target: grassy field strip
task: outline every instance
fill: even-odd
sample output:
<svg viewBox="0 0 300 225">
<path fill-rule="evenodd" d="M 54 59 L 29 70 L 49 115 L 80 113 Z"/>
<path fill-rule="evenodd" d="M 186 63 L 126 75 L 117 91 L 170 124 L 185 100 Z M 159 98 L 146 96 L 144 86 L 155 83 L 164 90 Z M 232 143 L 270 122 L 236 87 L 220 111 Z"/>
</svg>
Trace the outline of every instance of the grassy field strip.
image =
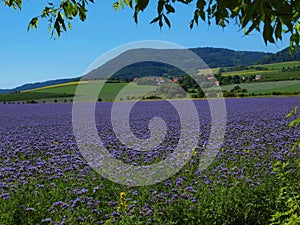
<svg viewBox="0 0 300 225">
<path fill-rule="evenodd" d="M 222 76 L 241 76 L 246 75 L 244 76 L 251 75 L 258 75 L 269 76 L 268 79 L 269 81 L 271 77 L 278 80 L 287 80 L 286 77 L 300 78 L 299 77 L 299 72 L 295 71 L 283 72 L 282 71 L 283 68 L 288 69 L 288 68 L 292 69 L 295 68 L 300 67 L 300 61 L 293 61 L 291 62 L 287 62 L 270 64 L 256 65 L 252 66 L 255 67 L 259 67 L 268 69 L 266 70 L 256 70 L 250 67 L 249 70 L 242 70 L 236 71 L 224 72 L 223 71 Z"/>
<path fill-rule="evenodd" d="M 256 65 L 253 67 L 263 67 L 269 69 L 275 70 L 280 69 L 282 69 L 282 67 L 286 67 L 284 68 L 291 67 L 289 68 L 296 66 L 294 67 L 300 66 L 300 61 L 293 61 L 289 62 L 285 62 L 279 63 L 270 64 Z"/>
<path fill-rule="evenodd" d="M 135 83 L 106 83 L 102 88 L 101 92 L 99 95 L 100 98 L 104 100 L 113 100 L 115 99 L 117 94 L 120 92 L 120 93 L 117 100 L 124 99 L 131 95 L 132 96 L 138 96 L 138 95 L 147 93 L 155 91 L 157 87 L 156 86 L 138 85 Z M 31 91 L 33 93 L 38 93 L 42 94 L 46 93 L 67 94 L 71 94 L 75 95 L 76 90 L 78 84 L 75 84 L 72 82 L 65 85 L 60 85 L 53 87 L 49 88 L 45 88 Z M 95 85 L 100 87 L 101 81 L 97 81 L 96 83 L 94 82 L 89 82 L 83 83 L 84 85 L 85 93 L 88 93 L 90 88 L 95 88 L 94 84 Z"/>
<path fill-rule="evenodd" d="M 222 73 L 222 76 L 232 76 L 239 75 L 237 76 L 246 75 L 256 75 L 258 74 L 262 75 L 268 73 L 273 73 L 277 72 L 276 73 L 280 72 L 280 70 L 274 70 L 266 71 L 250 70 L 244 70 L 242 71 L 238 71 L 226 72 Z"/>
<path fill-rule="evenodd" d="M 218 72 L 220 68 L 219 67 L 217 68 L 211 68 L 198 70 L 198 74 L 205 74 L 205 75 L 213 73 L 218 73 Z"/>
<path fill-rule="evenodd" d="M 294 80 L 296 81 L 279 81 L 269 82 L 251 83 L 247 83 L 237 84 L 242 88 L 244 88 L 248 90 L 248 92 L 261 93 L 262 93 L 277 91 L 287 92 L 286 93 L 297 91 L 300 91 L 300 81 L 298 80 Z M 232 89 L 237 85 L 225 85 L 227 86 L 222 86 L 222 90 L 230 91 Z"/>
<path fill-rule="evenodd" d="M 29 90 L 22 91 L 23 93 L 26 92 L 38 91 L 42 90 L 46 90 L 48 92 L 47 88 L 48 89 L 60 87 L 63 87 L 72 85 L 76 85 L 76 86 L 80 83 L 88 83 L 88 81 L 74 81 L 76 82 L 71 82 L 59 84 L 49 86 L 41 87 L 42 88 L 37 88 Z"/>
</svg>

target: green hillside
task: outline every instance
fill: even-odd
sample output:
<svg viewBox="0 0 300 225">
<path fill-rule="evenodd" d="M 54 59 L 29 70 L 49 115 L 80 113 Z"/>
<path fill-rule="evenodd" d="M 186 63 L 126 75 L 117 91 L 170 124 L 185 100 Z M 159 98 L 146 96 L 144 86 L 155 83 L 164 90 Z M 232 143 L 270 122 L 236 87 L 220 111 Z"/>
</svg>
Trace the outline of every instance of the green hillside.
<svg viewBox="0 0 300 225">
<path fill-rule="evenodd" d="M 270 94 L 274 93 L 289 94 L 300 93 L 300 61 L 292 61 L 294 62 L 289 62 L 250 66 L 243 66 L 227 67 L 221 68 L 221 74 L 218 75 L 218 78 L 224 91 L 229 91 L 237 85 L 244 89 L 247 89 L 248 93 L 245 95 L 258 94 Z M 8 94 L 0 94 L 0 102 L 25 102 L 38 101 L 55 102 L 53 101 L 64 102 L 72 101 L 75 94 L 78 83 L 78 81 L 71 82 L 43 87 L 38 88 L 21 92 L 16 92 Z M 132 96 L 137 97 L 144 94 L 149 95 L 156 90 L 157 86 L 138 85 L 134 83 L 117 82 L 113 83 L 104 83 L 104 81 L 97 81 L 96 83 L 91 81 L 84 81 L 83 85 L 87 92 L 94 87 L 100 88 L 101 85 L 104 85 L 98 97 L 99 98 L 104 101 L 123 100 L 131 99 Z M 255 79 L 256 75 L 261 75 L 260 79 Z M 218 69 L 216 69 L 212 72 L 217 73 Z M 239 76 L 238 80 L 234 79 Z M 227 81 L 231 79 L 231 83 Z"/>
<path fill-rule="evenodd" d="M 300 61 L 293 61 L 291 62 L 287 62 L 270 64 L 250 66 L 246 67 L 232 67 L 222 68 L 221 71 L 221 76 L 227 77 L 231 76 L 233 77 L 238 75 L 241 79 L 248 80 L 251 75 L 253 80 L 255 75 L 261 75 L 261 79 L 257 80 L 257 82 L 275 81 L 294 80 L 300 80 Z"/>
<path fill-rule="evenodd" d="M 286 68 L 290 67 L 291 68 L 295 67 L 300 66 L 300 61 L 290 61 L 288 62 L 272 63 L 269 64 L 257 65 L 254 66 L 255 68 L 260 67 L 266 68 L 272 70 L 280 70 L 284 67 Z"/>
<path fill-rule="evenodd" d="M 117 100 L 120 100 L 120 98 L 126 99 L 128 95 L 138 95 L 143 92 L 150 92 L 155 90 L 157 88 L 154 86 L 148 86 L 144 85 L 142 86 L 138 85 L 135 83 L 106 83 L 103 87 L 99 96 L 102 100 L 106 100 L 109 101 L 114 100 L 117 94 L 121 91 L 122 91 L 121 96 L 119 96 Z M 71 84 L 71 85 L 59 87 L 47 87 L 43 89 L 38 90 L 34 90 L 31 92 L 38 93 L 43 93 L 70 94 L 75 95 L 77 85 Z M 94 87 L 95 83 L 93 81 L 92 83 L 82 84 L 86 86 L 88 92 L 88 89 Z M 96 86 L 98 85 L 97 83 Z"/>
<path fill-rule="evenodd" d="M 299 49 L 300 48 L 296 49 L 291 55 L 289 47 L 286 48 L 276 53 L 265 57 L 257 62 L 256 64 L 267 64 L 284 62 L 297 61 L 299 61 L 300 59 L 300 53 Z"/>
<path fill-rule="evenodd" d="M 51 102 L 55 100 L 60 101 L 71 101 L 75 95 L 77 84 L 69 83 L 45 87 L 22 92 L 7 94 L 0 94 L 0 102 L 9 101 L 28 101 L 35 100 Z M 148 93 L 153 91 L 157 88 L 155 86 L 139 85 L 135 83 L 101 83 L 89 82 L 83 84 L 88 94 L 89 89 L 96 87 L 100 89 L 100 85 L 104 85 L 98 97 L 102 99 L 103 101 L 124 100 L 129 96 L 137 96 L 143 93 Z M 119 96 L 117 96 L 119 92 L 121 92 Z"/>
<path fill-rule="evenodd" d="M 190 58 L 182 59 L 183 56 L 192 57 L 189 55 L 192 51 L 204 61 L 206 65 L 202 65 L 203 68 L 207 68 L 207 66 L 211 68 L 224 67 L 243 65 L 252 65 L 267 56 L 273 55 L 271 53 L 244 51 L 236 51 L 228 49 L 218 48 L 205 48 L 196 48 L 190 49 L 190 53 L 185 50 L 179 49 L 135 49 L 124 52 L 117 57 L 107 62 L 100 67 L 86 74 L 84 78 L 88 80 L 91 79 L 102 79 L 112 72 L 120 62 L 126 62 L 130 59 L 144 59 L 146 54 L 149 58 L 156 59 L 152 61 L 147 60 L 130 64 L 120 69 L 113 74 L 111 78 L 123 80 L 131 80 L 135 78 L 140 78 L 146 76 L 160 76 L 165 77 L 184 76 L 185 72 L 179 69 L 189 66 L 191 68 L 195 67 L 195 60 Z M 168 64 L 160 62 L 161 58 L 168 57 L 172 56 Z M 201 65 L 197 65 L 196 69 L 200 69 Z"/>
<path fill-rule="evenodd" d="M 31 101 L 36 100 L 34 101 L 41 100 L 46 100 L 53 99 L 51 100 L 58 99 L 69 99 L 73 97 L 73 95 L 71 94 L 52 93 L 44 92 L 45 93 L 31 92 L 26 92 L 22 93 L 14 93 L 4 94 L 0 94 L 0 102 L 24 102 Z"/>
<path fill-rule="evenodd" d="M 300 93 L 300 80 L 296 80 L 298 81 L 280 81 L 268 82 L 250 83 L 246 83 L 238 84 L 241 88 L 247 89 L 248 93 L 261 94 L 271 94 L 274 92 L 279 92 L 285 94 L 292 94 L 295 92 Z M 222 86 L 222 90 L 227 91 L 229 91 L 234 88 L 237 84 L 233 84 L 234 85 L 230 85 Z"/>
</svg>

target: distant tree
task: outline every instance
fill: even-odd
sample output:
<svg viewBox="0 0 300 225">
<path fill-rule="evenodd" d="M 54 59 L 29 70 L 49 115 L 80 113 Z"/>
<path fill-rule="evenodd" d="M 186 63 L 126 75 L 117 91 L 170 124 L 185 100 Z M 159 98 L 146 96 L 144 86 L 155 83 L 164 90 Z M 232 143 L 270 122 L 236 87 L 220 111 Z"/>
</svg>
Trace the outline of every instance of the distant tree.
<svg viewBox="0 0 300 225">
<path fill-rule="evenodd" d="M 194 5 L 194 12 L 189 23 L 190 29 L 197 25 L 201 20 L 209 24 L 213 23 L 224 28 L 230 23 L 235 23 L 240 28 L 245 30 L 245 34 L 248 35 L 254 30 L 262 32 L 262 37 L 266 44 L 269 42 L 274 44 L 276 40 L 282 40 L 282 33 L 288 33 L 290 37 L 290 45 L 294 46 L 299 44 L 300 36 L 300 9 L 298 0 L 213 0 L 157 0 L 157 16 L 149 23 L 157 23 L 161 27 L 165 24 L 170 27 L 171 23 L 168 16 L 176 11 L 175 6 L 179 4 L 190 5 Z M 52 35 L 58 37 L 68 29 L 72 29 L 72 21 L 78 17 L 81 21 L 85 21 L 87 16 L 87 5 L 94 2 L 94 0 L 61 0 L 60 3 L 48 2 L 41 14 L 33 18 L 28 25 L 28 29 L 37 28 L 40 19 L 47 19 L 49 22 L 49 29 Z M 117 11 L 126 6 L 132 8 L 134 21 L 137 23 L 139 13 L 144 11 L 148 6 L 149 0 L 118 0 L 112 5 Z M 2 1 L 5 5 L 17 9 L 21 9 L 23 0 L 6 0 Z"/>
<path fill-rule="evenodd" d="M 255 79 L 255 75 L 250 75 L 248 76 L 247 77 L 247 81 L 250 82 L 254 80 Z"/>
<path fill-rule="evenodd" d="M 201 98 L 205 97 L 205 94 L 202 89 L 198 89 L 198 97 Z"/>
<path fill-rule="evenodd" d="M 28 100 L 27 99 L 26 104 L 37 104 L 38 102 L 34 100 Z"/>
<path fill-rule="evenodd" d="M 240 76 L 236 75 L 233 77 L 233 83 L 236 84 L 240 84 Z"/>
<path fill-rule="evenodd" d="M 157 94 L 157 96 L 164 96 L 168 98 L 177 98 L 186 97 L 186 93 L 184 89 L 180 86 L 177 84 L 171 83 L 167 83 L 169 84 L 162 84 L 159 86 L 158 86 L 155 94 Z"/>
<path fill-rule="evenodd" d="M 233 92 L 227 91 L 223 91 L 223 97 L 236 97 L 236 96 Z"/>
<path fill-rule="evenodd" d="M 157 85 L 157 83 L 156 79 L 152 78 L 139 78 L 137 81 L 137 85 Z"/>
</svg>

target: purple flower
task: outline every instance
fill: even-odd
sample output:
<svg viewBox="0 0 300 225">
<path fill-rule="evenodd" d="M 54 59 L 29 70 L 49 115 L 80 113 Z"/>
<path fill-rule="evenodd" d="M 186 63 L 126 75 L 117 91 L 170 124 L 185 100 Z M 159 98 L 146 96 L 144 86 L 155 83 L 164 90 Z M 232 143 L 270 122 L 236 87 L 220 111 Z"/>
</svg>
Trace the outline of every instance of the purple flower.
<svg viewBox="0 0 300 225">
<path fill-rule="evenodd" d="M 82 195 L 88 192 L 89 191 L 85 188 L 82 189 L 78 191 L 79 190 L 75 190 L 75 193 L 79 195 Z"/>
<path fill-rule="evenodd" d="M 30 212 L 34 211 L 36 209 L 32 208 L 26 208 L 25 211 Z"/>
<path fill-rule="evenodd" d="M 84 222 L 86 220 L 84 218 L 79 216 L 77 219 L 78 222 Z"/>
<path fill-rule="evenodd" d="M 47 219 L 44 219 L 40 222 L 44 223 L 47 223 L 52 222 L 52 219 L 50 218 L 45 218 Z"/>
</svg>

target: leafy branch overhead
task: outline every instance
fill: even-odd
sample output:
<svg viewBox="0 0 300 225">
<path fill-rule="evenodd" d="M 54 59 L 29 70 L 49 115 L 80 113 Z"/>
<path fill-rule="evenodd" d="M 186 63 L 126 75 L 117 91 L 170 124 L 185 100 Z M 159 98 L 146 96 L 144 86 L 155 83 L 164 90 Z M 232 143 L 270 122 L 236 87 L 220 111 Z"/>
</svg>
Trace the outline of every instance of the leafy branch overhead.
<svg viewBox="0 0 300 225">
<path fill-rule="evenodd" d="M 181 4 L 194 6 L 194 12 L 191 16 L 191 20 L 187 21 L 191 29 L 196 25 L 203 21 L 209 25 L 213 23 L 222 27 L 226 27 L 229 23 L 233 23 L 237 24 L 239 28 L 243 29 L 246 35 L 250 34 L 254 29 L 262 33 L 262 37 L 266 43 L 274 43 L 282 38 L 282 33 L 287 33 L 290 37 L 290 43 L 291 47 L 298 46 L 300 39 L 300 1 L 296 0 L 285 0 L 281 1 L 275 0 L 157 0 L 157 16 L 149 23 L 156 23 L 162 28 L 165 23 L 168 27 L 172 26 L 168 15 L 175 13 L 176 5 Z M 44 9 L 40 16 L 34 17 L 27 28 L 37 28 L 40 17 L 49 19 L 49 29 L 53 35 L 61 36 L 59 35 L 67 30 L 67 25 L 71 30 L 71 21 L 77 17 L 82 21 L 86 20 L 87 6 L 89 3 L 93 3 L 93 0 L 62 0 L 60 4 L 49 3 Z M 149 5 L 150 0 L 118 0 L 113 4 L 113 8 L 117 10 L 127 7 L 133 8 L 133 19 L 137 24 L 139 13 L 144 11 Z M 5 0 L 5 5 L 12 7 L 16 9 L 21 9 L 22 4 L 22 0 Z"/>
<path fill-rule="evenodd" d="M 74 0 L 63 0 L 58 6 L 51 2 L 45 7 L 40 15 L 36 17 L 32 18 L 28 26 L 28 29 L 33 29 L 38 27 L 38 23 L 40 19 L 47 18 L 49 23 L 49 32 L 51 32 L 52 37 L 60 37 L 61 33 L 66 32 L 68 27 L 71 31 L 72 27 L 72 21 L 77 17 L 82 21 L 86 21 L 86 15 L 87 11 L 86 7 L 89 3 L 93 3 L 95 0 L 82 0 L 78 1 Z"/>
</svg>

